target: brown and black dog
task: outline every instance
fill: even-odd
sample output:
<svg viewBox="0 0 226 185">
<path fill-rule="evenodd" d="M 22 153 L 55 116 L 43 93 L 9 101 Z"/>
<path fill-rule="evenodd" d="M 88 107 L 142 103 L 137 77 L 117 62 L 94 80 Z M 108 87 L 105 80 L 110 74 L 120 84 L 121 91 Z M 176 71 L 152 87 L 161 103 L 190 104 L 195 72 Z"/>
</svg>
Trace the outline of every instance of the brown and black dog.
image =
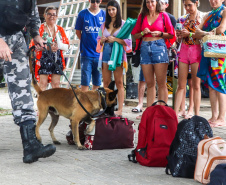
<svg viewBox="0 0 226 185">
<path fill-rule="evenodd" d="M 94 128 L 95 122 L 83 109 L 79 104 L 73 93 L 72 89 L 58 88 L 50 89 L 43 92 L 38 85 L 36 80 L 34 76 L 33 70 L 31 68 L 32 78 L 32 82 L 34 87 L 38 94 L 37 106 L 39 112 L 38 121 L 36 127 L 36 136 L 39 141 L 42 141 L 39 133 L 39 129 L 41 125 L 44 121 L 49 113 L 51 116 L 52 120 L 49 128 L 50 134 L 52 138 L 54 144 L 61 144 L 55 137 L 53 132 L 54 128 L 57 124 L 60 116 L 64 116 L 64 117 L 69 119 L 71 124 L 72 132 L 74 136 L 74 141 L 77 145 L 78 149 L 85 149 L 85 147 L 81 145 L 79 138 L 79 124 L 81 121 L 85 121 L 90 124 L 89 128 L 86 133 L 88 133 Z M 75 92 L 79 100 L 88 112 L 93 115 L 97 113 L 101 110 L 103 101 L 102 94 L 97 91 L 91 91 L 83 92 L 79 89 L 74 89 Z M 105 99 L 107 107 L 111 107 L 115 105 L 117 101 L 116 97 L 118 90 L 114 91 L 108 88 L 104 88 L 106 92 Z M 31 67 L 31 61 L 30 64 Z"/>
</svg>

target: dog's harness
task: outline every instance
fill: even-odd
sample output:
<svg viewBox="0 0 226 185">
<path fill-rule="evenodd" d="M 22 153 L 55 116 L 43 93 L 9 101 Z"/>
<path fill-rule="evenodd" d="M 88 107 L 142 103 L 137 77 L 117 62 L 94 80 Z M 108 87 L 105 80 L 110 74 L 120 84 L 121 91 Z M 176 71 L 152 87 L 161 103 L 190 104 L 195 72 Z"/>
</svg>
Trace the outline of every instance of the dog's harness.
<svg viewBox="0 0 226 185">
<path fill-rule="evenodd" d="M 102 87 L 98 88 L 97 91 L 99 95 L 99 99 L 101 96 L 101 103 L 100 103 L 103 109 L 103 110 L 98 113 L 94 115 L 93 115 L 87 111 L 78 98 L 74 90 L 75 87 L 72 86 L 67 77 L 56 62 L 53 60 L 50 54 L 52 53 L 51 45 L 49 44 L 46 45 L 49 46 L 50 50 L 49 51 L 44 47 L 43 47 L 49 57 L 49 58 L 53 63 L 58 70 L 60 71 L 61 75 L 63 75 L 68 82 L 73 92 L 73 93 L 79 104 L 88 115 L 92 118 L 98 117 L 99 116 L 104 113 L 107 108 L 106 99 L 106 92 L 104 88 Z M 27 55 L 29 56 L 32 50 L 34 53 L 35 47 L 36 46 L 33 46 L 28 50 Z"/>
</svg>

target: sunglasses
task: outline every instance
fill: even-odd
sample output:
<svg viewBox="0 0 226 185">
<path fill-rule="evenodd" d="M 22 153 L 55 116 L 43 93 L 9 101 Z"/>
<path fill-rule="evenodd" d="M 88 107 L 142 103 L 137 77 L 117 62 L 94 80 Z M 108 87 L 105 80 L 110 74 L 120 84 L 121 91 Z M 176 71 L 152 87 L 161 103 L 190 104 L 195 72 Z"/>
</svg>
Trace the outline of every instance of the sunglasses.
<svg viewBox="0 0 226 185">
<path fill-rule="evenodd" d="M 100 0 L 91 0 L 91 3 L 95 3 L 95 1 L 98 5 L 100 2 Z"/>
<path fill-rule="evenodd" d="M 51 17 L 56 17 L 58 15 L 55 14 L 47 13 L 45 14 L 49 17 L 53 16 Z"/>
</svg>

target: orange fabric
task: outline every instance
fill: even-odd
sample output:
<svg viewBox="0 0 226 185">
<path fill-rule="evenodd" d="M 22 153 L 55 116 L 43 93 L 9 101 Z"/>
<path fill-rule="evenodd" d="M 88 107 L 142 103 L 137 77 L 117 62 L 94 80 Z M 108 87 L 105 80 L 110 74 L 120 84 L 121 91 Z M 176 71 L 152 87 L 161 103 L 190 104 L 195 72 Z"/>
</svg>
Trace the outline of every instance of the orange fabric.
<svg viewBox="0 0 226 185">
<path fill-rule="evenodd" d="M 35 66 L 35 76 L 38 82 L 39 82 L 40 78 L 38 72 L 40 68 L 41 64 L 40 66 L 40 62 L 39 60 L 41 59 L 42 55 L 42 51 L 36 51 L 36 58 L 37 58 Z M 53 39 L 54 42 L 55 38 L 55 37 L 58 31 L 59 31 L 62 37 L 62 42 L 65 44 L 69 44 L 69 41 L 63 28 L 62 27 L 57 25 L 57 31 Z M 39 29 L 39 33 L 42 38 L 44 31 L 44 24 L 42 24 Z M 62 59 L 63 69 L 64 70 L 66 66 L 65 67 L 65 62 L 63 54 L 63 51 L 62 50 L 60 51 Z M 35 45 L 33 39 L 32 39 L 29 47 L 31 47 Z M 51 82 L 51 75 L 48 75 L 48 82 Z"/>
</svg>

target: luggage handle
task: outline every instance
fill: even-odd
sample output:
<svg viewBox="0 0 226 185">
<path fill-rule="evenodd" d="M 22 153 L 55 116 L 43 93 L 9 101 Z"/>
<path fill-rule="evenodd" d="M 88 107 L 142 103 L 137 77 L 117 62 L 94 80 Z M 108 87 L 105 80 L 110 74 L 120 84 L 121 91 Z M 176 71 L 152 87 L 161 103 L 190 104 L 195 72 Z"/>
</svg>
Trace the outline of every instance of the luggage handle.
<svg viewBox="0 0 226 185">
<path fill-rule="evenodd" d="M 159 102 L 164 103 L 165 103 L 165 106 L 168 106 L 167 102 L 166 104 L 165 101 L 161 100 L 159 100 L 155 102 L 151 105 L 154 106 Z"/>
<path fill-rule="evenodd" d="M 110 121 L 114 119 L 118 119 L 125 120 L 125 122 L 128 127 L 129 123 L 128 125 L 128 119 L 127 118 L 115 117 L 107 117 L 105 120 L 106 125 L 108 125 L 108 121 Z"/>
</svg>

